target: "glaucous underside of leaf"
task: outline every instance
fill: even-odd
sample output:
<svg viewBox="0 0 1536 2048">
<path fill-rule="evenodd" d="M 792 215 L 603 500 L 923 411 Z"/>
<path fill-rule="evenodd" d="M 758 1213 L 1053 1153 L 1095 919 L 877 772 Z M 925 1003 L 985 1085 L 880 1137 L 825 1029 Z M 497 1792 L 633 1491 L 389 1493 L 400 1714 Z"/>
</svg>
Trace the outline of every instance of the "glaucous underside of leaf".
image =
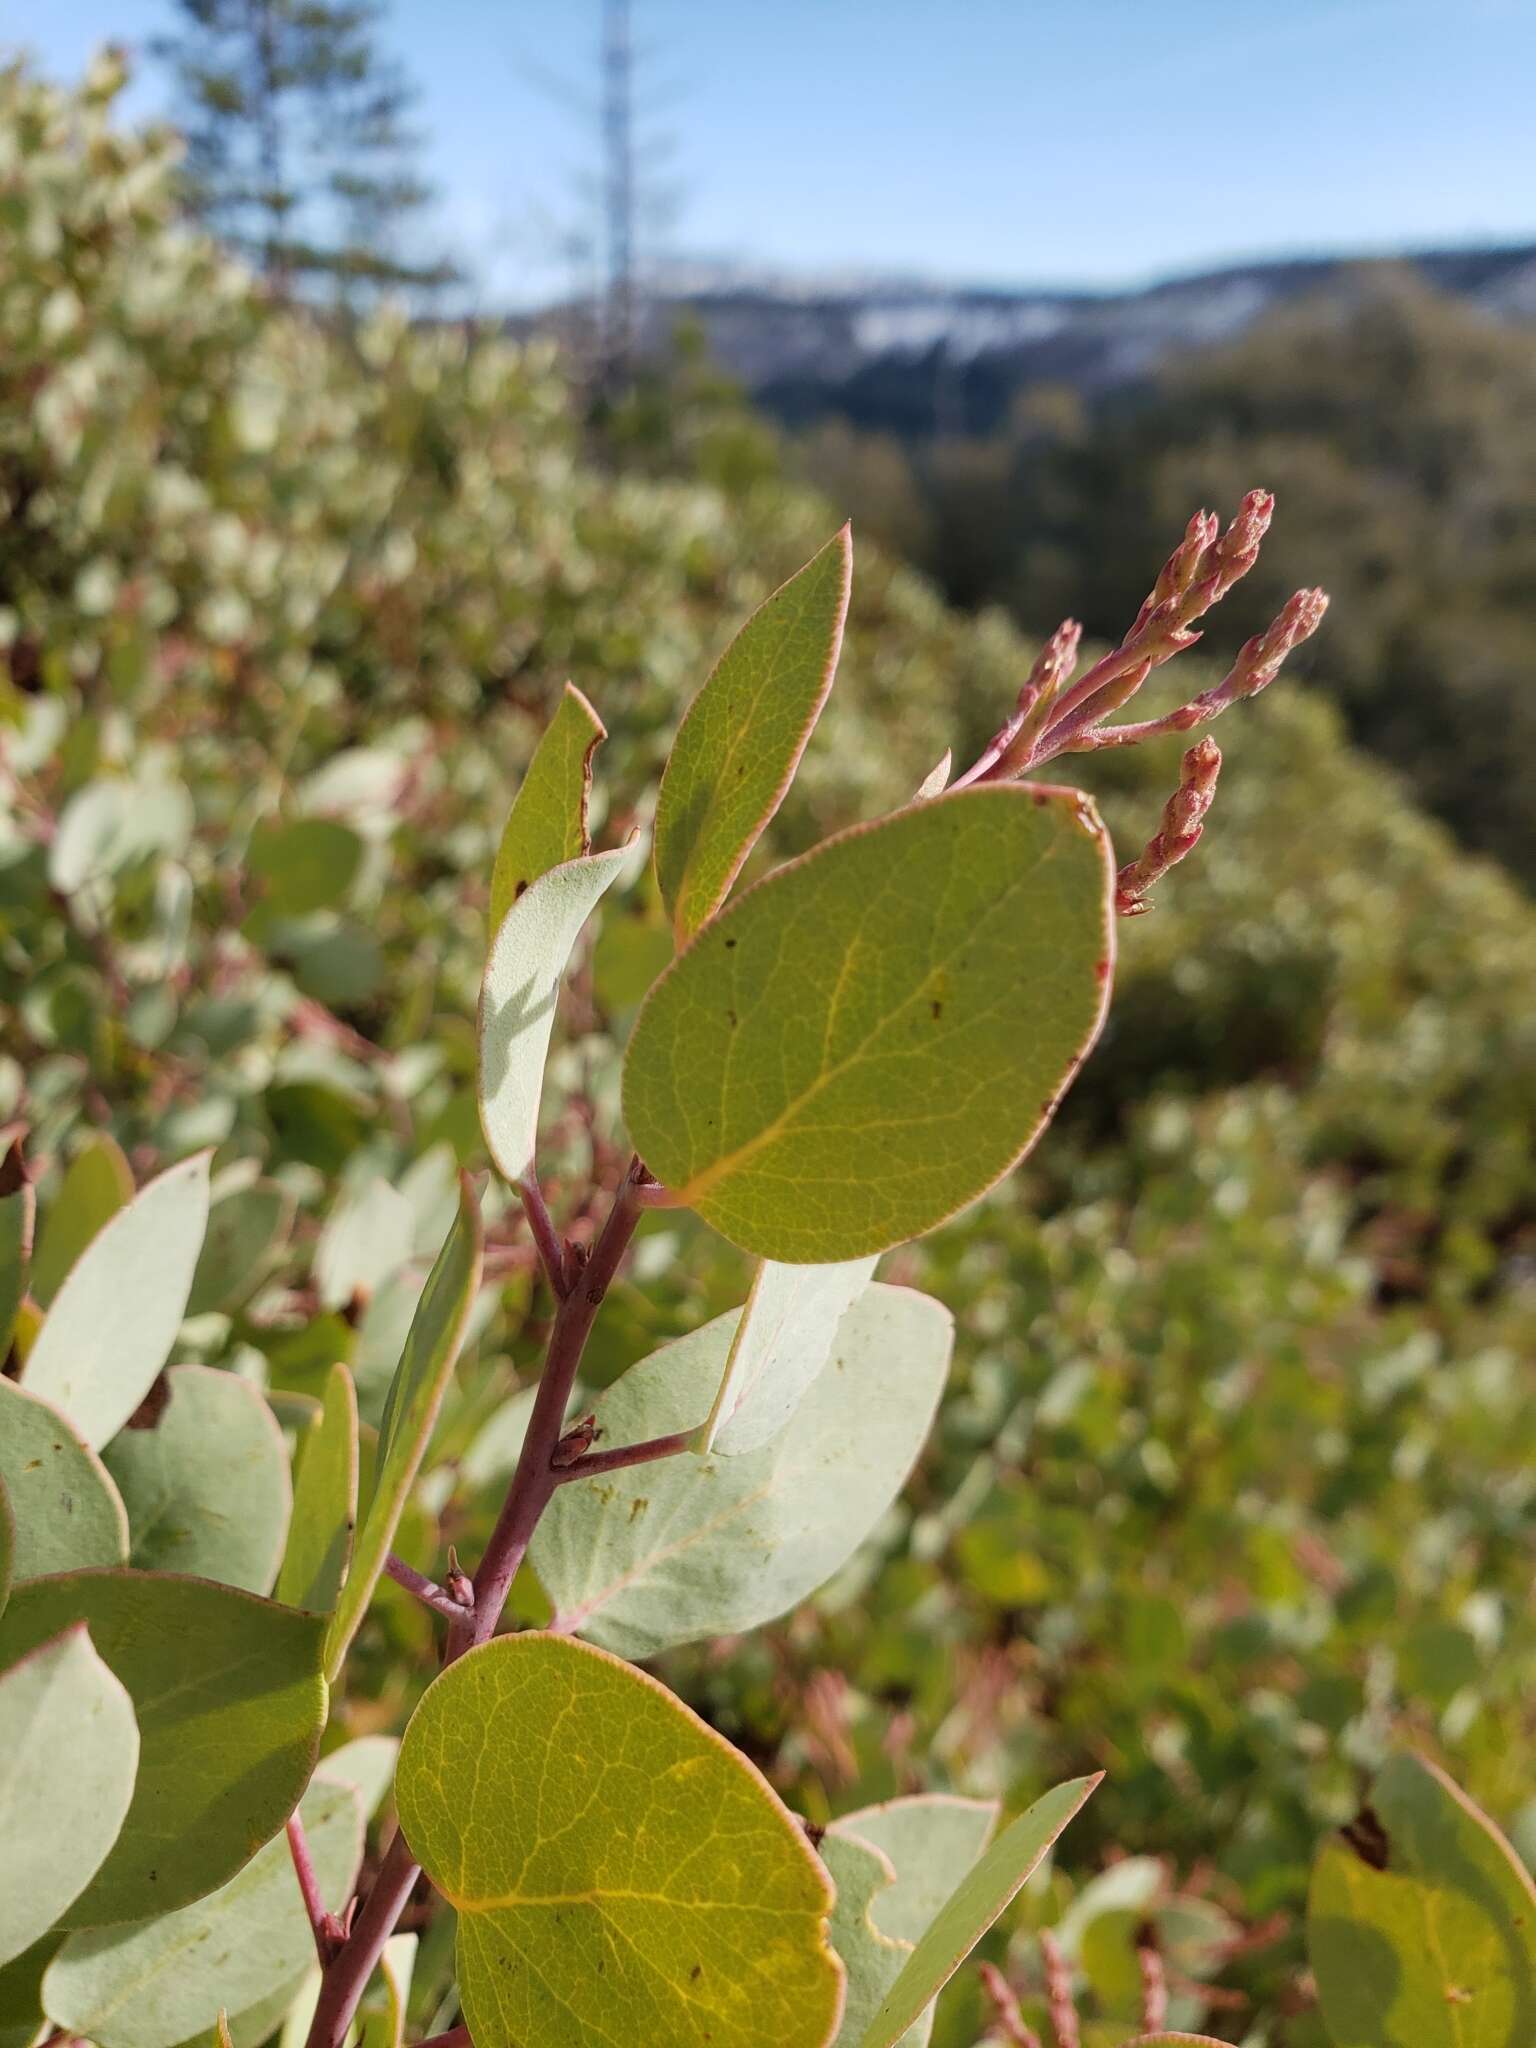
<svg viewBox="0 0 1536 2048">
<path fill-rule="evenodd" d="M 1308 1908 L 1308 1949 L 1322 2012 L 1336 2048 L 1522 2048 L 1536 2038 L 1536 1886 L 1498 1830 L 1438 1767 L 1414 1755 L 1391 1759 L 1374 1781 L 1369 1806 L 1345 1836 L 1326 1843 L 1314 1868 Z"/>
<path fill-rule="evenodd" d="M 509 908 L 541 874 L 589 852 L 588 813 L 594 752 L 607 734 L 601 720 L 582 692 L 567 681 L 560 702 L 533 755 L 506 822 L 493 869 L 490 888 L 489 934 L 494 938 Z"/>
<path fill-rule="evenodd" d="M 6 1484 L 16 1521 L 15 1578 L 21 1580 L 82 1567 L 125 1564 L 128 1558 L 129 1526 L 125 1505 L 103 1463 L 52 1404 L 0 1376 L 0 1479 Z"/>
<path fill-rule="evenodd" d="M 458 1914 L 457 1961 L 464 2017 L 476 2042 L 536 2041 L 543 2048 L 587 2048 L 596 2040 L 668 2043 L 670 2048 L 823 2048 L 835 2038 L 843 1997 L 842 1971 L 825 1938 L 833 1889 L 798 1825 L 753 1766 L 654 1680 L 598 1650 L 558 1636 L 531 1633 L 494 1640 L 452 1664 L 426 1692 L 404 1736 L 397 1777 L 399 1820 L 413 1852 Z"/>
<path fill-rule="evenodd" d="M 724 1374 L 696 1448 L 732 1456 L 760 1448 L 781 1430 L 825 1365 L 841 1318 L 871 1279 L 877 1260 L 873 1257 L 831 1266 L 784 1266 L 768 1260 L 759 1263 L 732 1342 Z"/>
<path fill-rule="evenodd" d="M 709 924 L 657 983 L 641 1012 L 625 1058 L 623 1106 L 631 1138 L 655 1177 L 744 1251 L 785 1263 L 830 1263 L 870 1256 L 935 1227 L 1007 1174 L 1033 1143 L 1096 1037 L 1105 1012 L 1113 959 L 1111 851 L 1095 812 L 1080 792 L 1015 785 L 966 788 L 838 836 L 760 882 Z"/>
<path fill-rule="evenodd" d="M 718 910 L 753 846 L 781 804 L 831 687 L 841 646 L 851 580 L 851 534 L 846 526 L 806 566 L 764 602 L 728 647 L 681 722 L 658 795 L 655 825 L 655 863 L 658 886 L 680 943 L 685 942 Z"/>
</svg>

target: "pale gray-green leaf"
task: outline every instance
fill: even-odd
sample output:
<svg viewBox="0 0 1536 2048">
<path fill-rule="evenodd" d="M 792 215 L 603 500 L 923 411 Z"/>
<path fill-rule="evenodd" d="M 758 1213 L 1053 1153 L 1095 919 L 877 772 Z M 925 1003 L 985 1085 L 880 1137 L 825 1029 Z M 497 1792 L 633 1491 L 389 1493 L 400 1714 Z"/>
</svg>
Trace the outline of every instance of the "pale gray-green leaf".
<svg viewBox="0 0 1536 2048">
<path fill-rule="evenodd" d="M 343 1191 L 325 1223 L 315 1250 L 314 1269 L 322 1307 L 345 1308 L 356 1298 L 367 1299 L 410 1262 L 414 1251 L 415 1215 L 408 1200 L 380 1176 L 375 1175 Z"/>
<path fill-rule="evenodd" d="M 731 1456 L 759 1449 L 783 1428 L 826 1363 L 840 1320 L 871 1279 L 878 1258 L 872 1257 L 830 1266 L 790 1266 L 760 1261 L 737 1328 L 715 1402 L 696 1448 Z"/>
<path fill-rule="evenodd" d="M 490 1154 L 501 1174 L 515 1185 L 532 1171 L 543 1078 L 560 985 L 573 949 L 595 905 L 632 856 L 625 848 L 565 862 L 538 877 L 510 907 L 490 948 L 480 997 L 478 1091 L 481 1121 Z"/>
<path fill-rule="evenodd" d="M 673 1458 L 563 1485 L 536 1531 L 530 1557 L 564 1625 L 629 1658 L 643 1658 L 676 1643 L 750 1629 L 788 1610 L 832 1576 L 879 1521 L 910 1472 L 929 1429 L 948 1367 L 953 1325 L 948 1311 L 927 1296 L 876 1283 L 867 1288 L 839 1325 L 830 1360 L 783 1431 L 760 1451 L 733 1457 Z M 717 1387 L 740 1312 L 736 1310 L 636 1365 L 593 1404 L 608 1447 L 685 1429 L 704 1413 Z"/>
<path fill-rule="evenodd" d="M 836 1887 L 837 1896 L 828 1936 L 846 1971 L 844 2012 L 834 2048 L 856 2048 L 914 1946 L 910 1941 L 892 1939 L 881 1932 L 874 1922 L 873 1908 L 879 1896 L 894 1884 L 895 1871 L 884 1853 L 854 1836 L 827 1832 L 818 1849 Z M 924 2048 L 932 2026 L 927 2013 L 902 2039 L 901 2048 Z"/>
<path fill-rule="evenodd" d="M 198 1365 L 172 1366 L 164 1376 L 166 1400 L 149 1426 L 123 1430 L 103 1452 L 103 1461 L 128 1508 L 131 1564 L 147 1570 L 185 1573 L 263 1594 L 270 1590 L 282 1556 L 292 1506 L 289 1461 L 282 1434 L 265 1400 L 252 1385 L 232 1373 Z"/>
<path fill-rule="evenodd" d="M 879 1849 L 892 1862 L 895 1884 L 881 1895 L 875 1907 L 876 1923 L 887 1935 L 914 1943 L 922 1937 L 943 1906 L 984 1852 L 1000 1817 L 997 1802 L 939 1794 L 919 1794 L 902 1797 L 843 1815 L 832 1823 L 830 1833 L 849 1833 Z"/>
<path fill-rule="evenodd" d="M 301 1975 L 314 1946 L 285 1835 L 280 1832 L 227 1884 L 189 1906 L 151 1919 L 71 1934 L 48 1969 L 43 1984 L 45 2011 L 57 2025 L 88 2037 L 102 2048 L 174 2048 L 199 2030 L 214 2025 L 221 2009 L 236 2015 L 261 2002 L 274 1983 L 285 1986 Z M 317 1782 L 306 1795 L 299 1810 L 327 1909 L 339 1912 L 353 1884 L 363 1849 L 363 1817 L 357 1794 L 339 1783 Z"/>
<path fill-rule="evenodd" d="M 22 1375 L 26 1389 L 54 1402 L 95 1450 L 110 1441 L 138 1406 L 165 1363 L 184 1316 L 209 1212 L 209 1159 L 201 1153 L 163 1172 L 105 1224 L 72 1267 L 47 1313 Z"/>
<path fill-rule="evenodd" d="M 13 1570 L 16 1581 L 80 1567 L 124 1564 L 128 1558 L 129 1524 L 125 1506 L 100 1457 L 81 1439 L 56 1407 L 0 1376 L 0 1479 L 4 1480 L 15 1516 L 17 1536 Z"/>
<path fill-rule="evenodd" d="M 27 1651 L 0 1675 L 0 1797 L 4 1850 L 0 1860 L 0 1962 L 10 1962 L 38 1941 L 79 1897 L 110 1851 L 131 1805 L 140 1750 L 139 1733 L 128 1692 L 95 1650 L 86 1626 L 76 1623 Z"/>
</svg>

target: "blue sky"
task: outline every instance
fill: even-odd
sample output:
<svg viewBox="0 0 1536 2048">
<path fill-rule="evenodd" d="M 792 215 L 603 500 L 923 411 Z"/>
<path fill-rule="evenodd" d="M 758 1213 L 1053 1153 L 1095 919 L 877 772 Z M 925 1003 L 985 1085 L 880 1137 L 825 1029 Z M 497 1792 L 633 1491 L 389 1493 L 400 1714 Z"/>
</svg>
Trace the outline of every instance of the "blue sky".
<svg viewBox="0 0 1536 2048">
<path fill-rule="evenodd" d="M 633 0 L 658 131 L 667 136 L 678 206 L 660 247 L 667 253 L 822 272 L 849 267 L 980 283 L 1123 284 L 1254 255 L 1536 239 L 1536 0 Z M 544 81 L 552 76 L 590 91 L 595 70 L 598 0 L 394 0 L 388 40 L 421 84 L 429 169 L 442 189 L 437 234 L 481 275 L 487 300 L 538 298 L 571 276 L 558 245 L 583 214 L 578 183 L 593 161 L 589 134 Z M 168 22 L 171 0 L 0 0 L 0 43 L 27 42 L 50 72 L 70 75 L 104 36 L 135 43 Z M 157 108 L 164 89 L 146 76 L 134 104 Z"/>
</svg>

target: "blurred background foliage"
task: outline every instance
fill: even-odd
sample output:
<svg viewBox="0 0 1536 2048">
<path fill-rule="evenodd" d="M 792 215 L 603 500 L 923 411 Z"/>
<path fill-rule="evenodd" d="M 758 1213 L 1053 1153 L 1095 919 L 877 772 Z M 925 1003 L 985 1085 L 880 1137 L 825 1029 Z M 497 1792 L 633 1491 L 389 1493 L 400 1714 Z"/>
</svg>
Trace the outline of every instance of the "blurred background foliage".
<svg viewBox="0 0 1536 2048">
<path fill-rule="evenodd" d="M 666 1659 L 663 1671 L 813 1819 L 926 1786 L 996 1794 L 1016 1806 L 1072 1770 L 1103 1767 L 1109 1778 L 991 1951 L 1037 1982 L 1030 1927 L 1057 1922 L 1081 1972 L 1092 2048 L 1129 2038 L 1137 1997 L 1133 1930 L 1150 1916 L 1170 1958 L 1176 2021 L 1272 2048 L 1318 2048 L 1297 1909 L 1314 1844 L 1352 1813 L 1377 1762 L 1405 1740 L 1443 1759 L 1493 1814 L 1536 1846 L 1531 1798 L 1536 918 L 1509 875 L 1461 850 L 1387 769 L 1352 751 L 1385 646 L 1420 648 L 1425 688 L 1382 711 L 1382 747 L 1467 834 L 1522 860 L 1514 811 L 1477 810 L 1480 748 L 1516 749 L 1530 713 L 1500 660 L 1529 513 L 1529 366 L 1410 294 L 1383 301 L 1355 329 L 1307 327 L 1312 311 L 1182 372 L 1124 414 L 1049 430 L 1023 420 L 995 475 L 929 453 L 920 488 L 886 493 L 878 465 L 911 459 L 844 441 L 847 472 L 798 482 L 792 460 L 693 351 L 595 415 L 556 352 L 382 313 L 362 325 L 286 307 L 182 223 L 171 138 L 114 122 L 115 64 L 74 92 L 0 76 L 0 1123 L 25 1123 L 41 1200 L 40 1293 L 129 1176 L 217 1146 L 214 1221 L 183 1353 L 246 1374 L 292 1419 L 336 1356 L 354 1368 L 374 1422 L 425 1267 L 447 1227 L 454 1165 L 484 1166 L 473 1098 L 473 1021 L 495 836 L 523 763 L 564 680 L 586 690 L 611 734 L 598 760 L 599 833 L 609 843 L 642 821 L 674 721 L 738 620 L 851 510 L 888 513 L 884 545 L 862 536 L 838 689 L 775 834 L 781 853 L 905 799 L 948 744 L 967 759 L 1010 704 L 1033 648 L 997 609 L 969 618 L 897 558 L 908 546 L 968 600 L 1001 596 L 1039 629 L 1069 606 L 1094 632 L 1123 629 L 1189 511 L 1263 482 L 1281 493 L 1254 613 L 1299 581 L 1331 584 L 1336 602 L 1315 659 L 1344 712 L 1287 681 L 1222 726 L 1224 782 L 1205 845 L 1160 892 L 1156 915 L 1127 926 L 1112 1026 L 1038 1157 L 938 1238 L 886 1262 L 956 1310 L 960 1345 L 940 1425 L 903 1505 L 826 1594 L 782 1626 Z M 491 1274 L 405 1555 L 474 1552 L 505 1480 L 506 1404 L 537 1359 L 546 1306 L 531 1283 L 527 1245 L 491 1194 Z M 616 1047 L 667 948 L 643 879 L 606 913 L 574 980 L 556 1059 L 546 1166 L 552 1201 L 579 1234 L 578 1195 L 618 1158 Z M 736 1255 L 676 1217 L 655 1217 L 590 1364 L 593 1384 L 742 1295 Z M 370 1623 L 336 1736 L 394 1726 L 431 1671 L 432 1621 L 390 1586 Z M 1177 743 L 1082 764 L 1123 847 L 1144 840 L 1176 770 Z M 1432 355 L 1458 365 L 1398 441 L 1349 382 L 1360 360 L 1402 378 Z M 1007 501 L 1017 533 L 992 579 L 959 589 Z M 968 1975 L 945 2000 L 944 2048 L 984 2030 Z M 441 1995 L 449 1948 L 439 1923 L 417 1969 L 417 2005 Z M 1447 648 L 1482 709 L 1446 695 Z"/>
</svg>

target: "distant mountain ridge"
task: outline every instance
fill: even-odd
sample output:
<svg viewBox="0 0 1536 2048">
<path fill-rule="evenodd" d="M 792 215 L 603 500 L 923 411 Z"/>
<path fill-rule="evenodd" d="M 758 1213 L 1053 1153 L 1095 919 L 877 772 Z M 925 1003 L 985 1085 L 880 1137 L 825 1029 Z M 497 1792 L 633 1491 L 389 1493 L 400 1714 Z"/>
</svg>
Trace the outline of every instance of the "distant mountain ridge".
<svg viewBox="0 0 1536 2048">
<path fill-rule="evenodd" d="M 1124 292 L 970 289 L 902 281 L 735 277 L 705 270 L 676 271 L 645 307 L 644 345 L 660 345 L 684 317 L 701 326 L 715 361 L 741 381 L 764 408 L 793 426 L 833 412 L 863 427 L 910 433 L 989 430 L 1004 415 L 1014 394 L 1031 383 L 1063 383 L 1090 393 L 1134 382 L 1186 349 L 1229 340 L 1285 301 L 1322 290 L 1352 297 L 1389 272 L 1404 269 L 1503 320 L 1536 320 L 1535 242 L 1518 246 L 1419 252 L 1392 259 L 1317 258 L 1240 264 Z"/>
</svg>

